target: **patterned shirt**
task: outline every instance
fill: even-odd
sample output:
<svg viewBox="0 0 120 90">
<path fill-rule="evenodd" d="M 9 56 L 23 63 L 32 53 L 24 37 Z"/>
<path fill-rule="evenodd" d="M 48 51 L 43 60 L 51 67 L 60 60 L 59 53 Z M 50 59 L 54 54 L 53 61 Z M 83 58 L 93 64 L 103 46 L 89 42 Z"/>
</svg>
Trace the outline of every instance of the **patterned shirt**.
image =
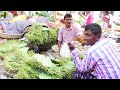
<svg viewBox="0 0 120 90">
<path fill-rule="evenodd" d="M 97 79 L 120 79 L 120 55 L 117 49 L 116 48 L 116 44 L 113 40 L 107 39 L 103 39 L 105 40 L 100 40 L 94 44 L 94 45 L 89 48 L 86 54 L 86 58 L 85 56 L 84 60 L 80 60 L 78 53 L 75 49 L 71 52 L 75 63 L 76 65 L 76 66 L 80 72 L 83 72 L 88 71 L 92 69 L 95 70 L 90 74 L 94 74 L 92 75 L 96 76 Z"/>
</svg>

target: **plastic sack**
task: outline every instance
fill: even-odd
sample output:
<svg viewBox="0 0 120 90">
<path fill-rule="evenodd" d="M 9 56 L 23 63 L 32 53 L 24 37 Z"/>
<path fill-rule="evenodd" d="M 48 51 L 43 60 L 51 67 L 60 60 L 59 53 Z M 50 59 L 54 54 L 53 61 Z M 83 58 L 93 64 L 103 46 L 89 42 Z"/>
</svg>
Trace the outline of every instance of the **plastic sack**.
<svg viewBox="0 0 120 90">
<path fill-rule="evenodd" d="M 63 57 L 67 58 L 71 58 L 71 54 L 69 48 L 67 44 L 67 42 L 63 44 L 60 50 L 60 56 Z"/>
</svg>

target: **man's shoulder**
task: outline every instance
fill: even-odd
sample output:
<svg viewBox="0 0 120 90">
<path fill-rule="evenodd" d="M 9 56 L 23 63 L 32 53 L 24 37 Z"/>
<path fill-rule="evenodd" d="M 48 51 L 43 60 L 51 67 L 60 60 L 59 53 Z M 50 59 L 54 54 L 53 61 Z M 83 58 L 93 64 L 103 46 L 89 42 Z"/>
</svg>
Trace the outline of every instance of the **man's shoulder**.
<svg viewBox="0 0 120 90">
<path fill-rule="evenodd" d="M 75 29 L 80 30 L 81 28 L 80 24 L 79 23 L 75 23 L 71 26 Z"/>
<path fill-rule="evenodd" d="M 95 43 L 94 45 L 90 47 L 88 51 L 89 53 L 93 53 L 102 48 L 103 48 L 104 44 L 108 42 L 109 41 L 111 40 L 108 39 L 101 39 L 100 41 Z"/>
<path fill-rule="evenodd" d="M 78 28 L 79 23 L 78 25 L 78 23 L 75 23 L 71 25 L 73 26 L 71 27 Z"/>
<path fill-rule="evenodd" d="M 65 29 L 65 25 L 63 25 L 58 29 L 61 30 Z"/>
</svg>

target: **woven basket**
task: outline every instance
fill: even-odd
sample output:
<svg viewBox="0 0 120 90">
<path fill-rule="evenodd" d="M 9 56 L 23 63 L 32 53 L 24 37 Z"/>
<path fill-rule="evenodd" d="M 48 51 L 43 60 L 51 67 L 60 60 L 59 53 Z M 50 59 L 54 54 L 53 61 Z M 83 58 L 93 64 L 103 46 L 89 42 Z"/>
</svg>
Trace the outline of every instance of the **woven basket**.
<svg viewBox="0 0 120 90">
<path fill-rule="evenodd" d="M 2 38 L 9 39 L 14 39 L 21 38 L 22 37 L 24 33 L 20 34 L 12 34 L 0 33 L 0 37 Z"/>
<path fill-rule="evenodd" d="M 27 27 L 23 30 L 23 33 L 29 33 L 27 32 L 31 31 L 31 26 Z"/>
</svg>

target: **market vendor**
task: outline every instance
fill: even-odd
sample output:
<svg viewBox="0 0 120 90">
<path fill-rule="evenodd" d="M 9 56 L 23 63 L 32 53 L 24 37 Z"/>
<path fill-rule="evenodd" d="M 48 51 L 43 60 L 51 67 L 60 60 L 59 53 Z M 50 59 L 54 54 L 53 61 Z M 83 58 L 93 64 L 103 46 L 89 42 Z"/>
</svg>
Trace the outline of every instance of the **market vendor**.
<svg viewBox="0 0 120 90">
<path fill-rule="evenodd" d="M 70 14 L 66 14 L 64 17 L 64 25 L 59 29 L 58 36 L 58 47 L 60 52 L 61 45 L 66 42 L 70 42 L 74 40 L 76 37 L 80 35 L 80 32 L 78 31 L 80 31 L 78 27 L 74 24 L 73 25 L 72 19 L 72 15 Z"/>
<path fill-rule="evenodd" d="M 95 79 L 93 78 L 102 79 L 120 79 L 120 54 L 117 49 L 116 47 L 116 43 L 113 40 L 109 39 L 102 39 L 101 37 L 102 31 L 101 26 L 95 23 L 91 23 L 93 24 L 89 24 L 85 26 L 85 30 L 84 32 L 86 44 L 91 46 L 88 50 L 86 54 L 86 58 L 85 56 L 84 60 L 80 60 L 79 54 L 78 53 L 74 47 L 71 43 L 68 43 L 69 49 L 70 49 L 76 66 L 78 70 L 75 73 L 75 74 L 74 78 L 79 79 Z M 90 72 L 88 73 L 85 72 Z"/>
</svg>

